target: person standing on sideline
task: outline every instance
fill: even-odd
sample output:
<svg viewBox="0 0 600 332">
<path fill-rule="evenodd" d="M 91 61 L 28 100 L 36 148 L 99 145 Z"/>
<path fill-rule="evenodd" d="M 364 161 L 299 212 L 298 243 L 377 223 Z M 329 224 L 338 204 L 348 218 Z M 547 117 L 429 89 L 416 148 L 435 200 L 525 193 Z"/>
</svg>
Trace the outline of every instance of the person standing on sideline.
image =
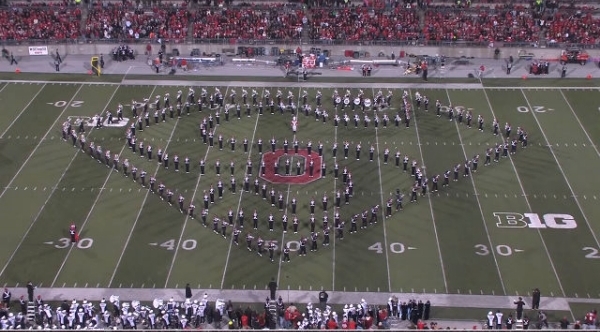
<svg viewBox="0 0 600 332">
<path fill-rule="evenodd" d="M 10 308 L 10 304 L 12 295 L 8 288 L 5 288 L 3 293 L 2 296 L 2 302 L 7 309 Z"/>
<path fill-rule="evenodd" d="M 18 63 L 16 59 L 15 58 L 13 53 L 11 53 L 10 56 L 10 65 L 14 65 L 12 64 L 18 65 Z"/>
<path fill-rule="evenodd" d="M 570 322 L 566 316 L 565 316 L 559 321 L 561 329 L 565 329 L 563 330 L 569 329 Z"/>
<path fill-rule="evenodd" d="M 319 294 L 319 300 L 321 308 L 323 308 L 324 309 L 326 307 L 328 299 L 328 295 L 323 288 Z"/>
<path fill-rule="evenodd" d="M 541 294 L 540 290 L 537 288 L 535 288 L 532 293 L 532 309 L 537 310 L 539 309 Z"/>
<path fill-rule="evenodd" d="M 185 298 L 187 299 L 191 299 L 192 297 L 192 291 L 189 283 L 187 283 L 185 289 Z"/>
<path fill-rule="evenodd" d="M 56 56 L 56 61 L 60 64 L 62 63 L 62 59 L 59 53 L 58 49 L 56 49 L 55 58 Z"/>
<path fill-rule="evenodd" d="M 522 297 L 519 297 L 518 300 L 514 301 L 514 303 L 516 306 L 516 308 L 517 320 L 521 320 L 523 315 L 523 309 L 525 305 L 525 303 L 522 299 Z"/>
<path fill-rule="evenodd" d="M 27 286 L 28 300 L 29 302 L 33 302 L 34 300 L 34 289 L 36 288 L 31 281 L 28 281 L 26 288 Z"/>
<path fill-rule="evenodd" d="M 277 283 L 274 278 L 272 278 L 268 285 L 268 287 L 270 291 L 270 299 L 275 301 L 276 297 Z"/>
<path fill-rule="evenodd" d="M 60 71 L 60 61 L 57 59 L 54 64 L 55 64 L 55 71 L 58 72 Z"/>
</svg>

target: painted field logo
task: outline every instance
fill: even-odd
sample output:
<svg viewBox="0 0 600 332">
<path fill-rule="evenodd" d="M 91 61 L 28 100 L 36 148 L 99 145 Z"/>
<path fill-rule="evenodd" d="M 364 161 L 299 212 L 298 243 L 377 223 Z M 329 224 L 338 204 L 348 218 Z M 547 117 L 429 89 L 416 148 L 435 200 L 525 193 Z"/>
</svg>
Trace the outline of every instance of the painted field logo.
<svg viewBox="0 0 600 332">
<path fill-rule="evenodd" d="M 287 155 L 283 149 L 279 149 L 274 152 L 263 153 L 262 157 L 265 167 L 264 172 L 260 170 L 260 177 L 269 182 L 275 184 L 306 184 L 320 179 L 322 174 L 322 158 L 315 153 L 308 154 L 306 150 L 299 150 L 298 153 L 288 153 Z"/>
<path fill-rule="evenodd" d="M 556 214 L 552 213 L 541 215 L 534 213 L 529 213 L 501 212 L 494 212 L 493 214 L 497 219 L 496 227 L 503 228 L 526 228 L 543 229 L 547 228 L 554 229 L 573 229 L 577 228 L 577 224 L 573 216 L 566 214 Z"/>
</svg>

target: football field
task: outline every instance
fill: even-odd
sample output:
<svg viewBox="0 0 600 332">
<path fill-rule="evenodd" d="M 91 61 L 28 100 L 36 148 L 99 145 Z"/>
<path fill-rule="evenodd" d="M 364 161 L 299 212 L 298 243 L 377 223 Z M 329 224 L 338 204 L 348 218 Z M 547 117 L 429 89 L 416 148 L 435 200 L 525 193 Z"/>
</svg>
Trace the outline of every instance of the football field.
<svg viewBox="0 0 600 332">
<path fill-rule="evenodd" d="M 3 213 L 0 258 L 0 281 L 10 287 L 32 281 L 40 287 L 141 288 L 180 288 L 189 283 L 195 288 L 230 289 L 262 289 L 273 276 L 282 288 L 297 290 L 327 290 L 356 292 L 400 292 L 502 295 L 526 295 L 535 287 L 542 289 L 545 296 L 600 298 L 600 288 L 596 278 L 600 273 L 600 192 L 598 188 L 600 124 L 600 89 L 592 87 L 482 87 L 478 85 L 429 85 L 415 90 L 398 84 L 314 84 L 247 82 L 233 84 L 216 82 L 203 84 L 209 95 L 220 89 L 230 114 L 227 122 L 222 108 L 205 105 L 200 113 L 194 104 L 189 115 L 154 123 L 154 108 L 150 106 L 150 126 L 137 133 L 137 141 L 168 152 L 171 162 L 169 169 L 136 153 L 126 145 L 125 132 L 132 122 L 131 101 L 162 100 L 167 92 L 173 105 L 179 89 L 187 97 L 189 83 L 135 85 L 31 81 L 0 84 L 0 209 Z M 173 207 L 135 180 L 105 166 L 60 137 L 64 121 L 86 121 L 95 114 L 116 110 L 118 104 L 123 104 L 126 121 L 99 129 L 86 126 L 85 138 L 149 174 L 174 192 Z M 267 106 L 260 117 L 253 106 L 249 117 L 243 104 L 239 120 L 230 97 L 235 90 L 234 103 L 242 103 L 242 90 L 247 90 L 249 104 L 254 90 L 260 102 L 269 91 L 272 99 L 280 89 L 285 103 L 289 94 L 294 105 L 303 105 L 303 95 L 314 110 L 318 91 L 330 116 L 326 123 L 298 109 L 298 133 L 291 132 L 291 112 L 271 114 Z M 429 192 L 410 204 L 410 189 L 416 180 L 395 164 L 395 152 L 419 163 L 428 179 L 480 155 L 477 172 L 465 178 L 461 167 L 459 178 L 437 192 Z M 528 147 L 484 167 L 485 150 L 507 141 L 503 131 L 506 122 L 512 125 L 511 140 L 521 126 L 528 134 Z M 371 100 L 380 89 L 385 96 L 392 92 L 391 105 L 378 113 L 390 116 L 388 126 L 374 126 L 373 111 L 350 107 L 360 91 Z M 409 127 L 393 123 L 406 89 L 413 104 L 416 91 L 430 99 L 429 110 L 415 110 Z M 226 218 L 231 209 L 235 222 L 243 209 L 245 220 L 238 247 L 232 240 L 232 227 L 226 228 L 226 238 L 212 232 L 213 217 Z M 320 232 L 318 250 L 298 257 L 301 237 L 309 237 L 310 199 L 315 199 L 316 230 Z M 246 234 L 259 238 L 278 244 L 274 262 L 246 248 Z M 322 216 L 327 215 L 332 225 L 337 210 L 345 224 L 343 241 L 331 230 L 331 245 L 322 247 Z M 351 217 L 375 206 L 379 205 L 378 222 L 349 235 Z M 337 108 L 338 115 L 349 114 L 350 124 L 334 127 L 332 97 L 336 89 L 343 96 L 348 89 L 351 105 Z M 207 228 L 202 225 L 203 196 L 221 179 L 225 194 L 209 207 Z M 270 183 L 258 174 L 263 157 L 270 173 L 273 159 L 278 161 L 280 174 L 289 159 L 291 176 L 279 175 L 277 183 Z M 473 127 L 447 119 L 448 106 L 473 112 Z M 254 192 L 254 179 L 284 198 L 283 208 Z M 404 209 L 386 217 L 385 205 L 398 189 L 405 194 Z M 215 145 L 204 144 L 198 127 L 202 120 L 213 117 Z M 325 176 L 317 169 L 314 177 L 296 176 L 297 162 L 304 175 L 310 159 L 326 165 Z M 351 172 L 354 192 L 348 204 L 344 204 L 344 184 L 341 174 L 345 167 Z M 196 206 L 194 219 L 179 211 L 177 203 L 179 195 Z M 289 154 L 271 158 L 271 139 L 276 139 L 276 151 L 283 150 L 283 140 L 289 140 Z M 80 242 L 71 246 L 67 230 L 72 221 L 80 230 Z M 249 192 L 243 187 L 247 160 L 253 161 Z M 292 232 L 292 199 L 297 200 L 298 233 Z M 282 262 L 281 246 L 291 249 L 291 262 Z M 333 208 L 337 190 L 343 192 L 340 210 Z M 259 230 L 251 229 L 254 210 L 259 215 Z M 497 118 L 500 135 L 492 135 L 492 119 Z M 181 160 L 179 173 L 174 170 L 172 162 L 176 154 Z M 282 233 L 282 215 L 288 215 L 288 232 Z M 477 116 L 484 117 L 484 131 L 477 130 Z M 274 232 L 268 229 L 267 216 L 274 215 Z M 442 104 L 442 117 L 436 116 L 436 99 Z M 314 148 L 310 157 L 304 153 L 309 140 Z M 302 153 L 294 154 L 293 140 L 297 140 Z M 206 172 L 200 175 L 199 160 L 205 160 Z M 349 158 L 344 158 L 344 141 L 349 143 Z M 190 158 L 190 171 L 185 173 L 184 158 Z M 324 195 L 329 201 L 327 212 L 321 207 Z M 335 163 L 339 165 L 340 177 L 332 176 Z M 337 159 L 331 154 L 334 142 L 338 144 Z M 357 144 L 362 144 L 360 159 L 355 158 Z M 215 161 L 222 163 L 220 176 L 216 174 Z M 359 115 L 359 127 L 354 127 L 353 114 Z M 224 143 L 220 150 L 216 139 L 222 135 Z M 236 179 L 236 189 L 231 191 L 231 178 Z M 322 158 L 317 153 L 319 144 L 323 144 Z M 262 154 L 255 142 L 263 140 Z M 197 99 L 203 87 L 195 85 Z M 220 124 L 216 123 L 215 112 L 220 111 Z M 364 114 L 372 120 L 365 128 Z M 386 149 L 390 151 L 387 164 L 384 159 Z M 229 143 L 236 138 L 234 152 Z"/>
</svg>

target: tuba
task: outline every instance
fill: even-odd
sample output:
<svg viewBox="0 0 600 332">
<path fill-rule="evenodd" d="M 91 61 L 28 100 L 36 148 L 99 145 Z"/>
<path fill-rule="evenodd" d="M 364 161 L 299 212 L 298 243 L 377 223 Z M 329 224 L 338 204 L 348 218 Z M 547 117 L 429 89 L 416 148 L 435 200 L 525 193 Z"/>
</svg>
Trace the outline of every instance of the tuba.
<svg viewBox="0 0 600 332">
<path fill-rule="evenodd" d="M 153 307 L 156 309 L 162 308 L 163 304 L 163 300 L 161 299 L 155 298 L 153 301 Z"/>
<path fill-rule="evenodd" d="M 140 310 L 140 301 L 134 300 L 131 303 L 131 307 L 135 310 L 137 311 Z"/>
<path fill-rule="evenodd" d="M 337 96 L 335 99 L 335 103 L 338 104 L 340 104 L 342 100 L 341 97 Z"/>
<path fill-rule="evenodd" d="M 350 99 L 349 97 L 345 97 L 344 100 L 344 105 L 349 105 L 350 103 Z"/>
</svg>

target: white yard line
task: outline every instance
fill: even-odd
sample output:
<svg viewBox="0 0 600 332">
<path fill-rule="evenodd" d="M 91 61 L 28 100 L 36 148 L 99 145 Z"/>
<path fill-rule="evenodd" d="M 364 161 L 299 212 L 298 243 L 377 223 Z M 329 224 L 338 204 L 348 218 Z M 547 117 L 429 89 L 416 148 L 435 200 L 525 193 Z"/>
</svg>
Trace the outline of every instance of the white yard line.
<svg viewBox="0 0 600 332">
<path fill-rule="evenodd" d="M 137 214 L 133 224 L 128 234 L 128 236 L 124 245 L 122 251 L 114 268 L 109 281 L 108 286 L 109 287 L 111 286 L 127 248 L 140 217 L 150 192 L 150 190 L 148 190 L 145 195 Z M 172 140 L 173 134 L 174 134 L 180 119 L 178 118 L 175 123 L 165 146 L 165 152 Z M 157 86 L 155 86 L 149 95 L 148 100 L 151 100 L 151 98 L 154 94 Z M 161 165 L 156 165 L 158 166 L 152 176 L 156 176 L 159 170 Z M 121 152 L 126 148 L 127 144 L 125 143 Z"/>
<path fill-rule="evenodd" d="M 386 207 L 385 199 L 383 195 L 383 187 L 381 165 L 381 156 L 379 140 L 378 133 L 378 129 L 376 126 L 375 131 L 375 142 L 377 154 L 377 162 L 378 172 L 380 199 L 381 208 L 380 209 L 382 217 L 382 224 L 384 241 L 386 268 L 388 284 L 388 292 L 392 292 L 391 277 L 390 267 L 389 260 L 389 250 L 387 234 L 387 224 L 386 226 L 387 217 L 385 211 L 385 205 Z M 372 88 L 372 100 L 375 101 L 375 90 L 376 89 Z"/>
<path fill-rule="evenodd" d="M 11 187 L 13 183 L 18 176 L 22 171 L 38 149 L 41 145 L 46 139 L 49 134 L 54 130 L 54 128 L 63 115 L 79 92 L 82 89 L 83 85 L 81 85 L 74 94 L 70 100 L 60 113 L 44 135 L 29 155 L 24 162 L 22 162 L 21 166 L 14 175 L 11 179 L 7 185 L 0 194 L 0 198 L 2 198 L 6 192 L 8 187 Z"/>
<path fill-rule="evenodd" d="M 45 201 L 41 207 L 26 231 L 23 235 L 7 261 L 0 272 L 0 276 L 2 276 L 16 254 L 20 249 L 31 230 L 36 223 L 45 207 L 55 192 L 58 188 L 58 186 L 63 179 L 69 169 L 76 158 L 80 150 L 76 148 L 76 151 L 68 164 L 64 170 Z M 119 88 L 120 87 L 116 87 L 114 91 L 104 109 L 103 112 L 105 112 L 116 93 Z M 79 91 L 78 89 L 65 109 L 68 108 L 72 101 L 76 96 Z M 86 139 L 90 135 L 94 128 L 91 128 L 86 135 Z M 10 186 L 10 183 L 4 190 L 6 191 Z M 51 131 L 54 126 L 54 124 L 50 129 Z M 60 114 L 59 116 L 56 120 L 60 119 Z M 40 143 L 44 141 L 43 137 Z M 79 88 L 83 87 L 83 85 Z"/>
<path fill-rule="evenodd" d="M 281 270 L 283 259 L 283 255 L 280 255 L 279 262 L 277 277 L 276 281 L 279 290 L 281 290 L 280 285 Z M 298 113 L 300 105 L 300 101 L 303 88 L 307 88 L 301 85 L 299 88 L 295 114 L 297 118 L 299 113 Z M 286 202 L 285 206 L 284 215 L 287 215 L 288 208 L 290 196 L 291 182 L 288 186 L 286 196 Z M 283 253 L 283 249 L 285 245 L 284 241 L 285 239 L 285 234 L 282 229 L 282 234 L 281 241 L 279 245 L 279 249 L 281 253 Z M 296 135 L 294 134 L 291 142 L 294 142 L 296 139 Z M 321 172 L 320 168 L 317 172 Z"/>
<path fill-rule="evenodd" d="M 1 90 L 0 88 L 0 93 L 8 86 L 12 83 L 6 83 L 2 88 Z"/>
<path fill-rule="evenodd" d="M 509 153 L 509 158 L 522 194 L 526 203 L 528 207 L 529 211 L 534 211 L 533 210 L 524 187 L 517 169 L 512 156 Z M 553 262 L 547 246 L 539 229 L 537 229 L 541 241 L 547 256 L 550 262 L 553 271 L 557 280 L 563 296 L 566 296 L 561 282 Z M 490 100 L 486 91 L 484 89 L 484 94 L 493 117 L 497 119 Z M 501 137 L 503 144 L 507 142 L 506 141 L 503 135 L 498 135 Z"/>
<path fill-rule="evenodd" d="M 600 242 L 597 237 L 596 233 L 593 230 L 590 223 L 588 218 L 585 213 L 574 190 L 559 161 L 544 131 L 540 122 L 539 121 L 535 112 L 531 112 L 536 122 L 545 141 L 547 146 L 553 157 L 567 185 L 575 202 L 579 209 L 588 227 L 589 228 L 597 246 L 600 247 Z M 523 96 L 526 102 L 531 110 L 531 104 L 528 99 L 523 90 L 521 90 Z"/>
<path fill-rule="evenodd" d="M 446 272 L 443 259 L 436 223 L 435 214 L 434 215 L 433 205 L 430 193 L 427 200 L 429 206 L 436 243 L 439 258 L 441 267 L 443 280 L 446 294 L 448 292 L 448 286 Z M 427 175 L 425 161 L 420 138 L 418 127 L 417 116 L 413 109 L 413 119 L 417 139 L 417 143 L 422 163 L 423 176 L 427 179 Z M 411 104 L 413 104 L 412 90 L 409 90 L 409 95 L 411 100 Z"/>
<path fill-rule="evenodd" d="M 232 235 L 229 245 L 225 263 L 223 270 L 221 283 L 220 288 L 223 289 L 229 261 L 233 244 L 233 237 Z M 256 114 L 256 119 L 254 128 L 248 151 L 248 159 L 251 159 L 251 154 L 253 149 L 255 137 L 257 131 L 258 125 L 259 120 L 261 116 L 258 114 Z M 234 218 L 235 219 L 237 218 L 241 206 L 243 194 L 244 192 L 243 188 L 241 188 L 238 202 Z M 265 87 L 260 96 L 260 101 L 264 100 L 264 93 Z M 248 174 L 245 166 L 244 169 L 244 174 Z M 260 173 L 260 166 L 257 168 Z M 231 225 L 232 229 L 234 225 Z M 261 164 L 259 163 L 257 166 Z"/>
<path fill-rule="evenodd" d="M 111 287 L 117 272 L 125 253 L 134 231 L 136 226 L 143 211 L 143 208 L 151 192 L 149 189 L 148 189 L 141 204 L 133 224 L 129 233 L 125 244 L 113 271 L 113 272 L 109 281 L 108 287 Z M 164 151 L 167 151 L 168 147 L 172 140 L 172 138 L 176 130 L 178 123 L 182 119 L 178 118 L 175 123 L 166 145 L 165 146 Z M 162 165 L 157 165 L 152 177 L 155 177 L 159 170 Z"/>
<path fill-rule="evenodd" d="M 565 292 L 562 284 L 552 259 L 545 241 L 540 230 L 536 229 L 541 241 L 546 254 L 563 296 L 565 296 Z M 528 207 L 529 211 L 534 211 L 533 210 L 524 187 L 517 169 L 512 156 L 509 154 L 508 156 L 523 196 Z M 491 102 L 487 93 L 485 89 L 483 91 L 491 113 L 494 118 L 497 119 Z M 499 135 L 501 139 L 503 144 L 507 143 L 504 135 Z M 571 311 L 572 318 L 575 319 L 575 317 Z"/>
<path fill-rule="evenodd" d="M 181 246 L 182 239 L 184 235 L 187 224 L 190 218 L 189 213 L 186 213 L 186 216 L 182 228 L 172 260 L 167 275 L 165 282 L 165 288 L 167 287 L 172 271 L 174 265 L 176 260 L 179 249 Z M 191 197 L 189 203 L 193 204 L 202 176 L 199 171 L 199 174 Z M 177 123 L 174 127 L 168 142 L 170 143 L 176 127 Z M 138 220 L 142 210 L 141 208 L 134 224 L 134 228 Z M 109 284 L 112 284 L 113 278 L 116 273 L 117 269 L 116 268 L 112 276 Z M 210 146 L 208 145 L 204 160 L 208 154 L 210 150 Z M 216 124 L 214 132 L 215 132 L 219 125 Z M 146 200 L 147 196 L 142 204 L 143 207 Z M 165 149 L 168 147 L 168 143 Z"/>
<path fill-rule="evenodd" d="M 189 213 L 187 213 L 183 224 L 182 228 L 175 250 L 165 281 L 165 288 L 167 288 L 170 277 L 175 264 L 179 249 L 181 245 L 187 224 L 190 218 Z M 190 201 L 191 205 L 194 202 L 202 176 L 203 175 L 199 173 Z M 224 107 L 228 107 L 226 102 L 227 98 L 227 93 L 229 88 L 228 86 L 223 96 L 223 101 Z M 204 158 L 205 161 L 211 149 L 211 147 L 207 145 L 207 149 Z M 220 125 L 216 125 L 213 134 L 214 134 Z"/>
<path fill-rule="evenodd" d="M 332 286 L 331 291 L 335 293 L 335 283 L 336 273 L 335 275 L 336 267 L 336 242 L 335 240 L 336 236 L 334 236 L 333 246 L 332 251 Z M 332 143 L 337 143 L 338 137 L 337 138 L 338 132 L 338 128 L 336 125 L 334 128 L 334 142 Z M 337 180 L 334 175 L 334 180 L 333 193 L 334 197 L 335 197 L 337 189 Z M 337 152 L 336 155 L 336 160 L 334 160 L 334 163 L 338 162 L 337 161 Z M 336 116 L 337 112 L 333 115 Z M 331 201 L 334 202 L 335 198 Z M 389 265 L 388 267 L 388 273 L 389 271 Z"/>
<path fill-rule="evenodd" d="M 594 149 L 597 155 L 600 157 L 600 152 L 596 146 L 596 145 L 589 134 L 585 128 L 574 110 L 574 109 L 570 103 L 562 90 L 559 90 L 562 96 L 569 108 L 578 123 L 586 136 L 588 140 Z"/>
<path fill-rule="evenodd" d="M 99 191 L 99 192 L 94 201 L 87 215 L 82 224 L 78 229 L 78 231 L 81 235 L 81 233 L 89 221 L 92 214 L 94 210 L 102 195 L 103 191 Z M 60 267 L 55 276 L 50 287 L 54 287 L 54 286 L 71 254 L 73 250 L 76 246 L 72 245 L 69 249 L 67 253 L 60 266 Z M 111 167 L 107 176 L 102 186 L 103 189 L 108 182 L 111 176 L 114 172 L 113 168 Z M 118 154 L 120 157 L 127 146 L 127 143 L 125 143 Z M 157 87 L 154 87 L 150 96 L 151 97 Z"/>
<path fill-rule="evenodd" d="M 5 135 L 21 116 L 29 107 L 38 96 L 43 90 L 47 84 L 43 84 L 39 90 L 32 98 L 12 121 L 6 129 L 0 135 L 0 139 L 4 138 Z M 9 85 L 10 84 L 6 84 L 0 91 L 1 92 L 5 87 Z M 67 108 L 69 107 L 70 103 L 65 107 Z M 81 84 L 80 88 L 84 86 L 82 85 Z"/>
<path fill-rule="evenodd" d="M 469 176 L 474 192 L 474 196 L 475 196 L 482 219 L 486 235 L 491 248 L 494 248 L 490 233 L 487 224 L 486 218 L 480 200 L 476 186 L 474 181 L 473 176 Z M 504 295 L 506 295 L 506 289 L 504 281 L 501 273 L 496 254 L 494 250 L 490 250 L 496 266 L 496 268 Z M 453 121 L 455 125 L 465 160 L 469 160 L 463 143 L 462 136 L 460 130 L 456 121 Z M 453 105 L 449 94 L 448 89 L 445 89 L 448 100 L 450 105 Z"/>
</svg>

